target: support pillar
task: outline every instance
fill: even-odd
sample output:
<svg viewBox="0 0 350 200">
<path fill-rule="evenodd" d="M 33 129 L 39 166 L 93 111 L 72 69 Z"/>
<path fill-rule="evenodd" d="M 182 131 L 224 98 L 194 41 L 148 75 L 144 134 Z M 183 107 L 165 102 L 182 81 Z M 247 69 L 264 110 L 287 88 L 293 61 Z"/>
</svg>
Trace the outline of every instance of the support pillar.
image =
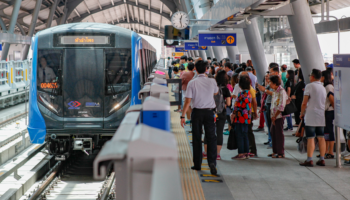
<svg viewBox="0 0 350 200">
<path fill-rule="evenodd" d="M 223 52 L 221 46 L 214 46 L 212 47 L 215 58 L 217 58 L 218 61 L 222 60 L 224 57 Z"/>
<path fill-rule="evenodd" d="M 50 10 L 49 16 L 46 24 L 46 28 L 50 28 L 52 24 L 53 17 L 56 10 L 57 6 L 59 2 L 59 0 L 54 0 L 54 2 L 51 7 Z"/>
<path fill-rule="evenodd" d="M 7 31 L 6 26 L 2 18 L 0 16 L 0 25 L 3 32 L 6 32 Z"/>
<path fill-rule="evenodd" d="M 315 28 L 309 8 L 309 6 L 306 1 L 302 0 L 292 0 L 291 3 L 294 11 L 294 15 L 288 17 L 289 22 L 293 38 L 303 72 L 305 83 L 309 83 L 309 79 L 308 79 L 307 75 L 311 73 L 312 69 L 324 70 L 324 61 L 318 40 Z"/>
<path fill-rule="evenodd" d="M 213 50 L 211 46 L 208 46 L 206 52 L 207 57 L 211 57 L 212 60 L 214 57 Z"/>
<path fill-rule="evenodd" d="M 259 83 L 263 81 L 264 80 L 265 72 L 267 71 L 268 67 L 267 59 L 266 58 L 263 45 L 256 18 L 253 18 L 250 25 L 247 25 L 247 28 L 244 28 L 243 30 L 252 62 L 253 62 L 253 66 L 255 67 L 256 73 L 258 80 Z"/>
<path fill-rule="evenodd" d="M 205 51 L 203 50 L 199 50 L 199 58 L 200 56 L 203 60 L 207 60 L 207 56 Z"/>
<path fill-rule="evenodd" d="M 199 57 L 199 50 L 195 50 L 194 53 L 195 53 L 195 57 Z"/>
<path fill-rule="evenodd" d="M 36 24 L 36 23 L 41 6 L 42 2 L 42 0 L 37 0 L 36 3 L 35 8 L 32 15 L 32 19 L 30 27 L 29 26 L 28 36 L 31 37 L 33 36 Z M 28 54 L 30 46 L 31 45 L 25 45 L 23 49 L 22 50 L 22 60 L 28 59 L 27 58 Z"/>
<path fill-rule="evenodd" d="M 238 48 L 237 46 L 227 46 L 226 48 L 228 56 L 229 60 L 230 58 L 231 63 L 236 63 L 236 55 L 240 54 L 239 53 Z"/>
<path fill-rule="evenodd" d="M 20 7 L 22 0 L 15 0 L 15 2 L 13 6 L 13 11 L 11 17 L 10 24 L 7 32 L 10 33 L 14 33 L 14 29 L 17 21 L 17 19 L 19 12 Z M 1 60 L 6 60 L 7 58 L 10 46 L 10 43 L 5 43 L 3 47 L 1 58 Z"/>
</svg>

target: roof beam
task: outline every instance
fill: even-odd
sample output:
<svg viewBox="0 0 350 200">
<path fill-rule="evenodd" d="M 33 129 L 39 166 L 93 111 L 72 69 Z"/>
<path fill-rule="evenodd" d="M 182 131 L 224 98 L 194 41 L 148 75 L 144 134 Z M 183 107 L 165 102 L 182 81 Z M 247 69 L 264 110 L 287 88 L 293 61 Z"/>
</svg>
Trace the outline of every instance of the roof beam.
<svg viewBox="0 0 350 200">
<path fill-rule="evenodd" d="M 129 16 L 129 11 L 130 10 L 126 9 L 128 5 L 132 5 L 132 6 L 144 9 L 154 13 L 159 14 L 170 21 L 170 15 L 164 12 L 160 13 L 160 11 L 156 9 L 152 8 L 150 8 L 150 3 L 149 6 L 146 6 L 138 3 L 138 5 L 137 6 L 135 2 L 127 1 L 125 0 L 125 2 L 123 1 L 118 2 L 114 2 L 114 6 L 112 4 L 104 6 L 102 6 L 102 10 L 98 8 L 99 9 L 90 10 L 86 13 L 81 14 L 80 13 L 81 17 L 78 16 L 73 18 L 71 22 L 73 23 L 76 22 L 81 22 L 83 19 L 92 14 L 94 14 L 104 10 L 112 8 L 112 7 L 122 5 L 124 4 L 126 11 L 127 16 Z"/>
<path fill-rule="evenodd" d="M 139 24 L 144 25 L 136 20 L 135 21 L 130 19 L 129 22 L 125 21 L 120 21 L 119 23 L 115 23 L 115 25 L 122 24 Z M 161 34 L 164 34 L 165 33 L 163 28 L 159 29 L 158 28 L 158 26 L 154 25 L 150 25 L 150 26 L 146 24 L 143 26 L 157 30 L 158 30 L 159 30 Z M 108 23 L 111 24 L 113 23 Z"/>
</svg>

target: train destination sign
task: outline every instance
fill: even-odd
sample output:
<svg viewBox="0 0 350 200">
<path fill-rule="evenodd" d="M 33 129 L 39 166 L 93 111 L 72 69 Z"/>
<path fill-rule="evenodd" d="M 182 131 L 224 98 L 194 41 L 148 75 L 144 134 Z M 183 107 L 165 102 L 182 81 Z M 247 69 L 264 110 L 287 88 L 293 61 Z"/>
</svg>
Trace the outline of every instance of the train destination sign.
<svg viewBox="0 0 350 200">
<path fill-rule="evenodd" d="M 175 52 L 187 52 L 189 51 L 184 49 L 186 48 L 183 47 L 175 47 Z"/>
<path fill-rule="evenodd" d="M 237 38 L 236 33 L 219 33 L 199 32 L 198 41 L 199 39 L 199 45 L 202 46 L 236 46 L 237 44 Z"/>
<path fill-rule="evenodd" d="M 41 83 L 41 85 L 40 85 L 42 89 L 54 89 L 58 88 L 58 86 L 56 82 L 52 82 L 50 83 Z"/>
<path fill-rule="evenodd" d="M 60 44 L 67 45 L 73 45 L 90 44 L 94 44 L 103 45 L 108 44 L 110 43 L 110 39 L 109 36 L 60 36 L 59 39 Z"/>
<path fill-rule="evenodd" d="M 185 50 L 207 50 L 207 47 L 205 46 L 199 46 L 198 42 L 185 42 Z"/>
</svg>

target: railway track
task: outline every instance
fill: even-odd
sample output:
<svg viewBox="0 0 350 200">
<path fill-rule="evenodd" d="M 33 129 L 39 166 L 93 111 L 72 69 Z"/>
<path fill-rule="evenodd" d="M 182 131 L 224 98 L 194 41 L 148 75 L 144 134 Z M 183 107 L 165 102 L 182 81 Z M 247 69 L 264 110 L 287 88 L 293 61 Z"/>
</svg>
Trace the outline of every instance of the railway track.
<svg viewBox="0 0 350 200">
<path fill-rule="evenodd" d="M 114 173 L 112 173 L 103 181 L 97 181 L 93 179 L 93 162 L 99 151 L 95 151 L 94 153 L 88 156 L 80 152 L 74 156 L 70 157 L 67 161 L 58 162 L 49 172 L 31 194 L 28 195 L 26 200 L 57 200 L 70 199 L 99 200 L 103 200 L 112 199 L 114 194 L 111 188 L 113 187 Z"/>
</svg>

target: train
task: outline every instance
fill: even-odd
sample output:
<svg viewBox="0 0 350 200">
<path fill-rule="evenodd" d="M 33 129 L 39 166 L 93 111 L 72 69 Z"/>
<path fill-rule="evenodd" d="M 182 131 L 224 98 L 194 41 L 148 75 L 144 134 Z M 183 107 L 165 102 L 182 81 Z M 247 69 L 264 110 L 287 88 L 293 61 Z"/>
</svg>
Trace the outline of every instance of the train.
<svg viewBox="0 0 350 200">
<path fill-rule="evenodd" d="M 32 46 L 33 57 L 32 66 L 32 78 L 30 83 L 29 106 L 29 118 L 28 131 L 32 144 L 45 144 L 49 154 L 55 156 L 56 160 L 66 160 L 73 152 L 80 151 L 89 154 L 95 149 L 99 149 L 113 136 L 125 115 L 126 110 L 132 105 L 141 104 L 141 100 L 138 99 L 138 93 L 146 82 L 157 61 L 155 48 L 138 34 L 130 30 L 113 25 L 94 23 L 72 23 L 49 28 L 38 32 L 33 39 Z"/>
</svg>

